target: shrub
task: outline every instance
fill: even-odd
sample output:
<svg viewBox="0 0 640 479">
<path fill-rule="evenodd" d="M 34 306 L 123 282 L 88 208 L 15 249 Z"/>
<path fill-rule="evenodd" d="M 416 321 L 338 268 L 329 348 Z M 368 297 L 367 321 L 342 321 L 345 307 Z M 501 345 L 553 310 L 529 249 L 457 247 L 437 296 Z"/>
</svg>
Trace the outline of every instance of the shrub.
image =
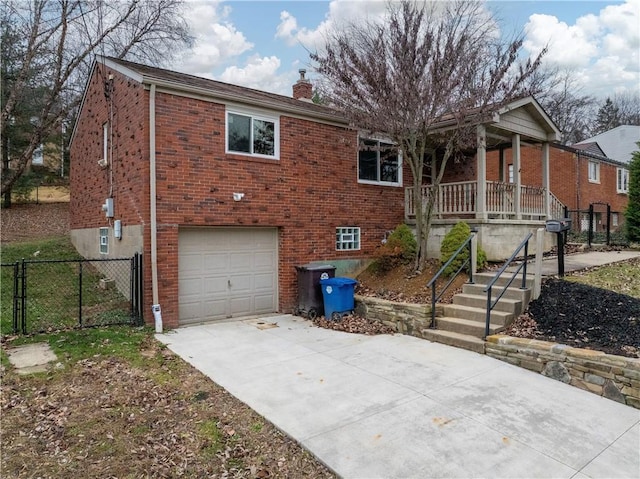
<svg viewBox="0 0 640 479">
<path fill-rule="evenodd" d="M 446 234 L 441 245 L 441 264 L 444 265 L 471 234 L 471 230 L 468 224 L 464 222 L 459 222 Z M 443 273 L 446 277 L 454 274 L 469 257 L 469 251 L 466 247 L 460 253 L 445 270 Z M 486 265 L 487 261 L 486 253 L 480 248 L 478 248 L 476 261 L 478 270 L 482 268 Z"/>
<path fill-rule="evenodd" d="M 379 271 L 387 271 L 400 264 L 407 264 L 415 259 L 417 251 L 417 242 L 411 229 L 405 224 L 401 224 L 395 228 L 385 243 L 377 249 L 376 256 L 375 269 Z"/>
<path fill-rule="evenodd" d="M 640 243 L 640 150 L 633 153 L 632 159 L 629 165 L 628 205 L 625 213 L 626 231 L 627 239 L 633 243 Z M 636 144 L 640 147 L 640 141 Z"/>
</svg>

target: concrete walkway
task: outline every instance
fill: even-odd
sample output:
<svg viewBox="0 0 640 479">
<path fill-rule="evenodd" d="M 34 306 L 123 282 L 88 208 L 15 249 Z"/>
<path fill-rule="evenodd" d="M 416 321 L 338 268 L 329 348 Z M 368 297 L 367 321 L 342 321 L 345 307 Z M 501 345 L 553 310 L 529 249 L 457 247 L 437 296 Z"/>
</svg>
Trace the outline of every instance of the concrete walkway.
<svg viewBox="0 0 640 479">
<path fill-rule="evenodd" d="M 608 264 L 627 260 L 640 257 L 640 251 L 624 250 L 626 251 L 592 251 L 584 253 L 578 253 L 564 256 L 565 273 L 582 270 L 591 267 L 601 266 Z M 542 275 L 547 276 L 558 275 L 558 258 L 555 256 L 542 259 Z M 533 273 L 533 260 L 530 260 L 530 268 L 528 272 Z M 513 266 L 507 269 L 513 271 Z"/>
<path fill-rule="evenodd" d="M 251 320 L 218 323 L 179 329 L 156 337 L 171 349 L 303 445 L 340 476 L 347 478 L 460 478 L 479 477 L 502 478 L 636 478 L 640 476 L 640 411 L 482 355 L 402 335 L 365 336 L 322 329 L 299 317 L 284 315 Z"/>
</svg>

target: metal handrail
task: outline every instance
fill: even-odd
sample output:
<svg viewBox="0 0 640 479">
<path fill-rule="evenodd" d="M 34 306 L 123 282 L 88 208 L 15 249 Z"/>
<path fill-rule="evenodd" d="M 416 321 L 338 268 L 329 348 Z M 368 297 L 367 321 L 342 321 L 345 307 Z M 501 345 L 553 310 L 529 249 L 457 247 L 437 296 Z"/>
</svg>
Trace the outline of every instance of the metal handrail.
<svg viewBox="0 0 640 479">
<path fill-rule="evenodd" d="M 431 316 L 431 328 L 435 328 L 435 321 L 436 303 L 442 296 L 460 273 L 464 267 L 471 264 L 471 260 L 474 256 L 472 252 L 472 240 L 475 234 L 473 232 L 463 243 L 427 284 L 426 287 L 432 289 Z M 462 251 L 467 245 L 469 249 L 469 257 L 463 263 L 445 286 L 441 292 L 436 297 L 436 284 L 437 280 L 445 270 Z M 473 284 L 473 268 L 469 266 L 469 283 Z"/>
<path fill-rule="evenodd" d="M 489 335 L 490 327 L 490 318 L 491 312 L 498 302 L 515 279 L 520 271 L 523 270 L 521 289 L 526 289 L 526 276 L 528 252 L 528 245 L 529 241 L 533 235 L 533 233 L 529 233 L 528 235 L 521 243 L 511 256 L 498 271 L 484 289 L 483 291 L 487 293 L 487 305 L 484 340 Z M 523 247 L 525 261 L 517 267 L 513 274 L 496 299 L 492 302 L 492 289 L 494 285 L 507 268 L 514 260 Z"/>
</svg>

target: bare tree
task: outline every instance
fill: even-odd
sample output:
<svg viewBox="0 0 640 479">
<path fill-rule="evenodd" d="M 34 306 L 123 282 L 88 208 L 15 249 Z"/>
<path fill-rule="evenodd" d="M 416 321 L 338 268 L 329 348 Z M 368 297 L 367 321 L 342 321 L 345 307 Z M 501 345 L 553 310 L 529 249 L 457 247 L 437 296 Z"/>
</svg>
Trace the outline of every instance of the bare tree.
<svg viewBox="0 0 640 479">
<path fill-rule="evenodd" d="M 94 53 L 145 60 L 154 63 L 163 63 L 191 41 L 182 13 L 182 0 L 122 0 L 116 1 L 94 0 L 3 0 L 0 13 L 2 22 L 3 58 L 11 58 L 12 62 L 8 65 L 3 64 L 3 78 L 1 130 L 3 147 L 11 144 L 11 126 L 20 123 L 21 149 L 12 152 L 14 167 L 9 169 L 9 146 L 3 153 L 2 195 L 6 193 L 23 173 L 35 149 L 55 131 L 61 129 L 61 123 L 71 116 L 79 104 L 82 90 Z M 29 116 L 26 122 L 23 117 L 26 111 Z"/>
<path fill-rule="evenodd" d="M 614 95 L 613 102 L 618 111 L 620 122 L 624 125 L 640 125 L 640 95 L 636 92 L 628 92 L 624 93 L 618 93 Z"/>
<path fill-rule="evenodd" d="M 425 2 L 404 1 L 388 3 L 388 15 L 384 22 L 368 21 L 347 26 L 328 35 L 325 50 L 311 54 L 317 70 L 326 78 L 329 87 L 325 95 L 329 102 L 344 112 L 354 126 L 366 132 L 377 132 L 388 136 L 402 151 L 404 160 L 410 167 L 413 179 L 412 192 L 415 207 L 418 250 L 416 269 L 424 267 L 436 190 L 442 179 L 448 162 L 462 150 L 475 146 L 477 125 L 493 111 L 525 93 L 525 81 L 539 67 L 540 56 L 521 65 L 517 63 L 522 38 L 507 43 L 500 40 L 495 23 L 478 1 Z M 422 180 L 425 170 L 431 173 L 431 192 L 423 203 Z M 438 155 L 428 155 L 431 150 L 438 150 Z"/>
<path fill-rule="evenodd" d="M 563 144 L 573 144 L 584 139 L 589 135 L 595 112 L 596 99 L 591 96 L 581 94 L 581 88 L 572 70 L 566 69 L 555 68 L 538 69 L 529 82 L 529 86 L 532 92 L 561 132 Z"/>
</svg>

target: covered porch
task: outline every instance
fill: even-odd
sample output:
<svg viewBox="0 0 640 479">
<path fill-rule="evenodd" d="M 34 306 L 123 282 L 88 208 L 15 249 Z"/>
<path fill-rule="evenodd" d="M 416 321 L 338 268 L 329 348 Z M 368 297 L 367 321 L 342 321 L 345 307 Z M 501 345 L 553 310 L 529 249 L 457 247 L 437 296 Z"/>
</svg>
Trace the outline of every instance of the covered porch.
<svg viewBox="0 0 640 479">
<path fill-rule="evenodd" d="M 560 141 L 560 132 L 535 99 L 528 97 L 510 103 L 495 113 L 492 119 L 476 126 L 477 137 L 475 159 L 464 172 L 452 181 L 444 181 L 435 186 L 427 184 L 422 186 L 421 196 L 426 204 L 428 198 L 433 198 L 432 224 L 428 255 L 438 256 L 441 240 L 451 226 L 462 219 L 478 230 L 479 244 L 487 253 L 490 260 L 500 260 L 508 257 L 527 233 L 544 226 L 545 220 L 564 217 L 564 205 L 550 192 L 550 147 L 550 143 Z M 521 179 L 521 149 L 522 145 L 540 145 L 541 185 L 524 185 Z M 511 164 L 507 165 L 504 155 L 500 154 L 499 181 L 487 180 L 487 149 L 508 146 L 512 149 Z M 410 224 L 415 223 L 415 206 L 412 188 L 405 188 L 405 221 Z M 551 235 L 547 235 L 545 250 L 553 245 Z"/>
</svg>

